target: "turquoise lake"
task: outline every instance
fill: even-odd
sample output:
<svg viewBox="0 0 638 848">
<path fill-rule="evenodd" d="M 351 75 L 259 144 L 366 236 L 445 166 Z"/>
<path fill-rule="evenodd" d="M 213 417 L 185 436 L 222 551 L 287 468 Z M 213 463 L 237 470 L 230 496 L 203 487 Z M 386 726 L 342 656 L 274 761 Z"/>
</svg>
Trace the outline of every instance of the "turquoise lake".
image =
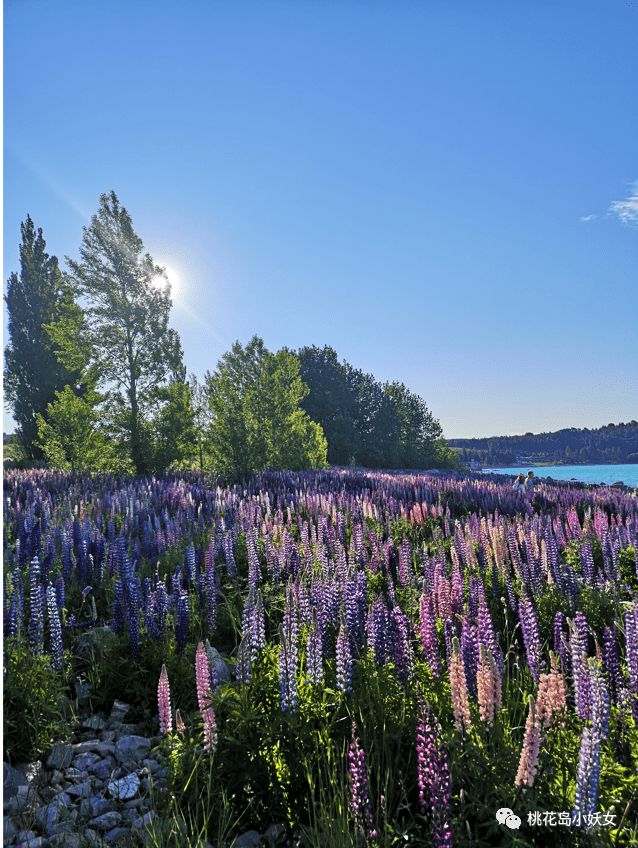
<svg viewBox="0 0 638 848">
<path fill-rule="evenodd" d="M 638 486 L 638 464 L 620 464 L 616 465 L 591 465 L 569 466 L 525 466 L 509 468 L 483 468 L 484 473 L 488 472 L 500 474 L 515 475 L 521 472 L 526 474 L 528 470 L 532 470 L 537 478 L 551 477 L 555 480 L 575 480 L 586 483 L 611 484 L 620 481 L 629 486 Z"/>
</svg>

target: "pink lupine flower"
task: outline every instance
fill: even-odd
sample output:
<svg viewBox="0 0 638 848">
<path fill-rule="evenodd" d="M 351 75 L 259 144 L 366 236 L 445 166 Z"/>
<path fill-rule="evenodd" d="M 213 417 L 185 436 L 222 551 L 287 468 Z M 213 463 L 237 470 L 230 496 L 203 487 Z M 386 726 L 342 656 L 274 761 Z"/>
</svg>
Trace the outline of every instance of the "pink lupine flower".
<svg viewBox="0 0 638 848">
<path fill-rule="evenodd" d="M 208 662 L 206 651 L 203 641 L 197 647 L 195 662 L 196 672 L 196 685 L 199 708 L 202 713 L 210 706 L 210 700 L 207 696 L 210 686 L 210 678 Z"/>
<path fill-rule="evenodd" d="M 525 734 L 518 771 L 515 780 L 515 786 L 532 786 L 535 778 L 540 747 L 541 735 L 541 724 L 537 714 L 534 698 L 530 694 L 529 701 L 529 712 L 527 720 Z"/>
<path fill-rule="evenodd" d="M 180 711 L 178 708 L 175 713 L 176 729 L 176 733 L 180 733 L 184 732 L 185 728 L 184 722 L 181 717 Z"/>
<path fill-rule="evenodd" d="M 205 740 L 204 751 L 212 751 L 216 748 L 218 740 L 215 716 L 212 706 L 203 710 L 202 714 L 204 729 L 204 736 Z"/>
<path fill-rule="evenodd" d="M 469 705 L 467 684 L 460 649 L 458 638 L 454 636 L 452 655 L 450 659 L 450 665 L 449 672 L 451 687 L 452 702 L 456 728 L 461 732 L 463 725 L 467 731 L 471 728 L 471 719 Z"/>
<path fill-rule="evenodd" d="M 493 657 L 481 642 L 480 647 L 480 659 L 477 674 L 477 683 L 478 701 L 481 720 L 490 726 L 494 719 L 495 711 L 501 707 L 501 681 Z"/>
<path fill-rule="evenodd" d="M 544 728 L 548 728 L 552 723 L 555 715 L 561 712 L 566 705 L 566 699 L 567 689 L 564 678 L 558 669 L 557 657 L 551 653 L 551 674 L 541 674 L 536 701 L 537 712 L 539 720 Z"/>
<path fill-rule="evenodd" d="M 172 732 L 172 718 L 170 704 L 170 694 L 168 677 L 165 665 L 163 664 L 161 672 L 158 689 L 159 712 L 160 726 L 160 733 L 164 734 Z"/>
</svg>

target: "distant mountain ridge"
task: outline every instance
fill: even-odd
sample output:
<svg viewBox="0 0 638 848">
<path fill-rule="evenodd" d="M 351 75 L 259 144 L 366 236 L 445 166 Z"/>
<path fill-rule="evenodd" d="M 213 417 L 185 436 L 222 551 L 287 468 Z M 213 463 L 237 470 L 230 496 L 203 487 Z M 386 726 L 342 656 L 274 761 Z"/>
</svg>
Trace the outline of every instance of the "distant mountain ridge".
<svg viewBox="0 0 638 848">
<path fill-rule="evenodd" d="M 627 423 L 609 424 L 597 429 L 585 429 L 570 428 L 551 433 L 534 434 L 530 432 L 520 436 L 504 436 L 479 439 L 447 439 L 448 445 L 456 450 L 461 461 L 468 462 L 473 459 L 480 461 L 483 465 L 512 466 L 524 460 L 524 464 L 615 464 L 638 463 L 638 422 L 633 420 Z"/>
</svg>

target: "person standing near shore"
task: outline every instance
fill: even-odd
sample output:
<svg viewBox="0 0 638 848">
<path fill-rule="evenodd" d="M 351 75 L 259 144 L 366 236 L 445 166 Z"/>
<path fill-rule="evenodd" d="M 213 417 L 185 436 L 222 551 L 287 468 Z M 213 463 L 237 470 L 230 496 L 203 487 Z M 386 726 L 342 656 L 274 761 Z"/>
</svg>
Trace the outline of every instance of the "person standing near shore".
<svg viewBox="0 0 638 848">
<path fill-rule="evenodd" d="M 527 475 L 527 480 L 526 478 L 525 482 L 526 489 L 532 496 L 534 491 L 534 484 L 535 480 L 534 476 L 534 472 L 530 470 Z"/>
<path fill-rule="evenodd" d="M 524 473 L 519 473 L 514 483 L 513 487 L 515 491 L 525 492 L 526 486 L 526 479 Z"/>
</svg>

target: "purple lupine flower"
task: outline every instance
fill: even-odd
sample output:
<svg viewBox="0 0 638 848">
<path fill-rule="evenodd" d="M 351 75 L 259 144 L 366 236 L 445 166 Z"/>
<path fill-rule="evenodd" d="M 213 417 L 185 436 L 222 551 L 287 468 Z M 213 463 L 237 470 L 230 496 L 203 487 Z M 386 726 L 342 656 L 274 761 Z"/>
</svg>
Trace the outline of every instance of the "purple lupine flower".
<svg viewBox="0 0 638 848">
<path fill-rule="evenodd" d="M 541 648 L 539 630 L 535 612 L 533 604 L 526 591 L 522 591 L 519 607 L 519 617 L 526 653 L 528 665 L 534 682 L 538 685 L 540 677 L 540 667 L 544 664 L 541 660 Z"/>
<path fill-rule="evenodd" d="M 403 539 L 399 552 L 399 579 L 402 587 L 407 588 L 412 583 L 412 551 L 410 543 L 408 539 Z"/>
<path fill-rule="evenodd" d="M 170 693 L 168 676 L 165 665 L 163 665 L 161 672 L 158 688 L 159 718 L 160 724 L 160 733 L 164 734 L 172 732 L 172 717 L 170 703 Z"/>
<path fill-rule="evenodd" d="M 619 693 L 622 683 L 622 674 L 618 657 L 615 637 L 613 632 L 610 628 L 606 627 L 603 634 L 603 644 L 602 655 L 603 669 L 608 683 L 610 698 L 613 703 L 617 703 Z"/>
<path fill-rule="evenodd" d="M 579 556 L 581 564 L 581 572 L 585 581 L 590 587 L 597 587 L 596 574 L 596 568 L 593 557 L 591 546 L 589 539 L 585 539 L 579 552 Z"/>
<path fill-rule="evenodd" d="M 18 594 L 16 590 L 14 590 L 11 595 L 8 620 L 8 626 L 4 635 L 8 637 L 16 638 L 18 634 Z"/>
<path fill-rule="evenodd" d="M 554 617 L 554 652 L 560 657 L 560 667 L 565 675 L 571 675 L 571 652 L 568 646 L 568 630 L 566 618 L 563 612 L 559 610 Z"/>
<path fill-rule="evenodd" d="M 479 651 L 476 627 L 470 623 L 466 614 L 462 621 L 461 632 L 461 651 L 468 690 L 472 697 L 476 698 L 477 694 L 477 673 L 479 657 Z"/>
<path fill-rule="evenodd" d="M 322 645 L 321 635 L 318 621 L 316 609 L 313 609 L 311 622 L 308 633 L 306 653 L 307 651 L 307 677 L 310 682 L 316 685 L 320 685 L 323 678 Z"/>
<path fill-rule="evenodd" d="M 211 639 L 216 626 L 217 608 L 217 595 L 216 578 L 214 562 L 212 559 L 205 565 L 205 577 L 207 608 L 207 631 Z"/>
<path fill-rule="evenodd" d="M 355 575 L 342 583 L 343 590 L 345 617 L 347 628 L 348 637 L 350 642 L 350 652 L 355 656 L 361 656 L 363 644 L 363 618 L 360 600 L 361 592 Z"/>
<path fill-rule="evenodd" d="M 410 636 L 410 626 L 409 621 L 398 605 L 394 605 L 390 613 L 390 641 L 393 660 L 397 677 L 401 685 L 405 687 L 409 679 L 413 678 L 414 664 L 414 656 Z"/>
<path fill-rule="evenodd" d="M 503 653 L 494 630 L 493 623 L 483 594 L 480 595 L 478 604 L 477 619 L 478 642 L 483 644 L 491 654 L 498 670 L 499 675 L 502 679 L 504 667 L 504 660 Z"/>
<path fill-rule="evenodd" d="M 176 605 L 175 626 L 176 649 L 179 654 L 183 653 L 186 647 L 188 636 L 189 612 L 188 592 L 184 590 L 179 592 Z"/>
<path fill-rule="evenodd" d="M 586 726 L 582 735 L 578 766 L 574 807 L 572 817 L 580 822 L 584 816 L 590 816 L 595 813 L 598 793 L 600 766 L 600 751 L 601 743 L 594 730 Z"/>
<path fill-rule="evenodd" d="M 570 623 L 572 672 L 574 684 L 576 706 L 579 717 L 584 721 L 590 719 L 591 697 L 591 685 L 589 667 L 587 663 L 586 640 L 587 636 L 586 621 L 580 611 Z M 582 625 L 585 620 L 585 629 Z"/>
<path fill-rule="evenodd" d="M 599 660 L 591 657 L 588 661 L 591 685 L 591 715 L 592 729 L 599 740 L 604 741 L 608 738 L 609 732 L 610 700 L 608 690 Z"/>
<path fill-rule="evenodd" d="M 236 577 L 237 573 L 236 565 L 233 552 L 233 541 L 232 534 L 228 533 L 224 538 L 223 546 L 225 555 L 227 573 L 229 577 Z"/>
<path fill-rule="evenodd" d="M 356 728 L 353 721 L 352 728 L 352 739 L 349 751 L 349 759 L 350 807 L 356 826 L 362 830 L 366 841 L 369 837 L 374 839 L 377 835 L 373 825 L 373 817 L 368 788 L 368 781 L 365 755 L 359 739 L 356 735 Z"/>
<path fill-rule="evenodd" d="M 160 637 L 163 641 L 166 635 L 167 623 L 167 616 L 170 604 L 169 599 L 164 584 L 159 581 L 156 592 L 157 621 Z"/>
<path fill-rule="evenodd" d="M 257 552 L 257 544 L 254 527 L 250 527 L 246 533 L 246 540 L 248 559 L 248 580 L 249 586 L 253 586 L 256 588 L 261 580 L 261 574 L 259 564 L 259 558 Z"/>
<path fill-rule="evenodd" d="M 433 601 L 430 593 L 424 591 L 421 599 L 420 608 L 420 637 L 424 652 L 425 661 L 426 661 L 434 678 L 438 680 L 441 676 L 442 671 Z"/>
<path fill-rule="evenodd" d="M 185 549 L 184 556 L 184 572 L 190 586 L 192 586 L 195 581 L 196 567 L 196 558 L 194 545 L 192 544 Z"/>
<path fill-rule="evenodd" d="M 280 683 L 280 704 L 283 712 L 290 708 L 291 713 L 295 715 L 297 709 L 296 673 L 297 661 L 297 646 L 296 641 L 293 643 L 287 634 L 283 626 L 280 626 L 280 644 L 279 661 Z"/>
<path fill-rule="evenodd" d="M 136 609 L 131 611 L 131 615 L 129 617 L 129 629 L 130 651 L 130 657 L 134 659 L 139 658 L 140 654 L 139 631 L 139 611 Z"/>
<path fill-rule="evenodd" d="M 417 720 L 416 746 L 417 750 L 417 782 L 419 789 L 419 804 L 421 813 L 425 815 L 427 810 L 431 810 L 433 818 L 433 845 L 439 848 L 452 845 L 452 833 L 450 813 L 450 796 L 451 786 L 447 754 L 440 725 L 431 712 L 421 707 Z"/>
<path fill-rule="evenodd" d="M 348 692 L 352 690 L 352 659 L 348 635 L 345 620 L 343 620 L 338 635 L 336 649 L 337 671 L 337 678 L 336 687 L 338 691 Z"/>
<path fill-rule="evenodd" d="M 510 609 L 514 612 L 516 612 L 518 607 L 516 596 L 512 583 L 510 575 L 506 573 L 505 581 Z"/>
<path fill-rule="evenodd" d="M 629 677 L 629 692 L 634 719 L 638 724 L 638 604 L 634 603 L 633 607 L 627 609 L 625 615 L 625 620 L 626 660 Z"/>
<path fill-rule="evenodd" d="M 44 607 L 42 599 L 40 580 L 40 564 L 36 556 L 31 563 L 30 568 L 30 616 L 28 638 L 30 651 L 32 655 L 41 655 L 43 651 L 44 621 Z"/>
<path fill-rule="evenodd" d="M 54 670 L 62 670 L 63 666 L 63 651 L 62 634 L 59 616 L 53 587 L 49 585 L 46 590 L 47 602 L 47 609 L 49 620 L 49 625 L 51 644 L 51 665 Z"/>
</svg>

